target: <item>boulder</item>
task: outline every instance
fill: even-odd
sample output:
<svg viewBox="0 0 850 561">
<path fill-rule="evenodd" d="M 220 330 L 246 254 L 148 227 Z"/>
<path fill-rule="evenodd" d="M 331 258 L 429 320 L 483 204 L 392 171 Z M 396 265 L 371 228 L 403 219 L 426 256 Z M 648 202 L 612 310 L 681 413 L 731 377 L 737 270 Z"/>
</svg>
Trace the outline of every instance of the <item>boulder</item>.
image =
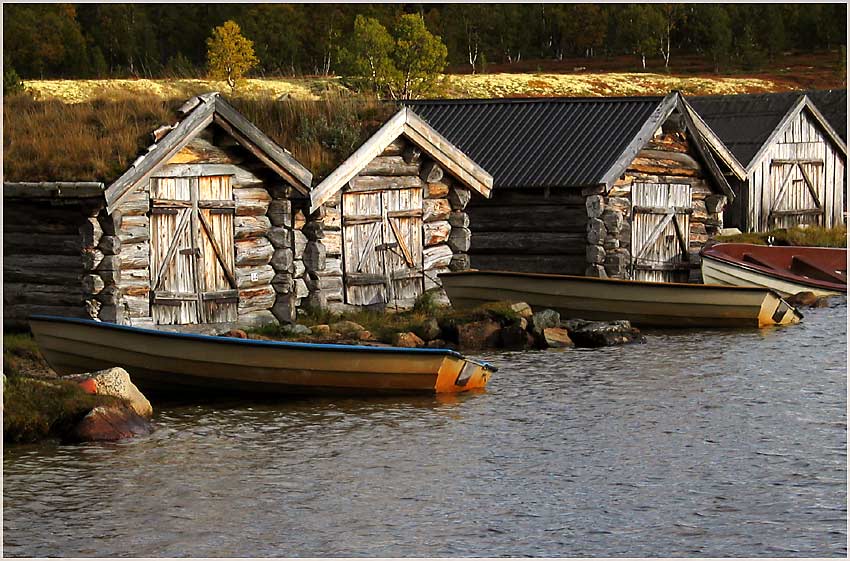
<svg viewBox="0 0 850 561">
<path fill-rule="evenodd" d="M 338 332 L 344 334 L 351 334 L 366 330 L 363 326 L 354 322 L 346 320 L 343 320 L 335 323 L 330 324 L 330 330 Z"/>
<path fill-rule="evenodd" d="M 562 323 L 561 327 L 567 331 L 570 338 L 577 347 L 588 347 L 593 348 L 632 343 L 644 343 L 645 339 L 637 328 L 632 327 L 629 321 L 624 320 L 605 322 L 594 322 L 578 319 L 574 319 Z"/>
<path fill-rule="evenodd" d="M 243 330 L 239 329 L 231 329 L 220 336 L 226 337 L 248 339 L 247 333 Z"/>
<path fill-rule="evenodd" d="M 66 437 L 67 440 L 78 442 L 107 441 L 115 441 L 128 438 L 149 435 L 152 431 L 152 425 L 144 418 L 136 413 L 133 408 L 125 404 L 117 404 L 106 406 L 99 406 L 91 410 L 69 433 Z"/>
<path fill-rule="evenodd" d="M 312 334 L 312 329 L 304 325 L 295 323 L 297 324 L 293 324 L 282 326 L 281 330 L 284 335 L 292 337 L 299 337 L 308 335 Z"/>
<path fill-rule="evenodd" d="M 440 336 L 441 330 L 436 319 L 430 318 L 421 324 L 416 330 L 417 335 L 425 341 L 428 341 L 436 339 Z"/>
<path fill-rule="evenodd" d="M 511 309 L 515 312 L 522 318 L 531 318 L 533 314 L 532 307 L 531 309 L 530 305 L 524 302 L 520 302 L 511 304 Z"/>
<path fill-rule="evenodd" d="M 532 331 L 536 338 L 541 339 L 543 336 L 543 330 L 549 328 L 558 327 L 560 323 L 560 313 L 550 309 L 546 309 L 541 311 L 534 313 L 531 318 Z"/>
<path fill-rule="evenodd" d="M 552 327 L 543 329 L 543 340 L 548 348 L 560 348 L 573 347 L 574 345 L 566 329 L 559 327 Z"/>
<path fill-rule="evenodd" d="M 356 333 L 355 336 L 357 339 L 363 341 L 371 339 L 372 335 L 370 331 L 366 330 L 363 330 Z"/>
<path fill-rule="evenodd" d="M 818 297 L 813 292 L 807 291 L 803 291 L 790 296 L 784 299 L 788 304 L 794 307 L 810 307 L 816 304 Z"/>
<path fill-rule="evenodd" d="M 132 382 L 127 371 L 119 367 L 116 367 L 90 373 L 72 375 L 66 378 L 79 382 L 85 391 L 95 394 L 116 397 L 126 402 L 138 416 L 149 419 L 153 414 L 152 406 L 148 400 Z"/>
<path fill-rule="evenodd" d="M 318 324 L 320 325 L 315 325 L 311 327 L 311 334 L 325 336 L 329 335 L 331 330 L 329 325 L 325 324 Z"/>
<path fill-rule="evenodd" d="M 455 345 L 442 339 L 434 339 L 434 340 L 427 342 L 425 346 L 428 348 L 432 348 L 447 349 L 455 350 Z"/>
<path fill-rule="evenodd" d="M 412 332 L 405 332 L 403 333 L 396 333 L 392 341 L 393 346 L 411 348 L 418 348 L 424 346 L 424 341 Z"/>
<path fill-rule="evenodd" d="M 457 326 L 458 338 L 459 347 L 466 349 L 477 349 L 497 347 L 499 340 L 499 333 L 501 329 L 501 325 L 496 321 L 487 319 L 479 321 L 463 324 Z"/>
<path fill-rule="evenodd" d="M 533 347 L 534 343 L 534 339 L 532 335 L 525 330 L 521 325 L 514 324 L 502 328 L 499 333 L 499 346 L 506 349 L 524 349 Z M 521 321 L 526 321 L 523 317 Z"/>
</svg>

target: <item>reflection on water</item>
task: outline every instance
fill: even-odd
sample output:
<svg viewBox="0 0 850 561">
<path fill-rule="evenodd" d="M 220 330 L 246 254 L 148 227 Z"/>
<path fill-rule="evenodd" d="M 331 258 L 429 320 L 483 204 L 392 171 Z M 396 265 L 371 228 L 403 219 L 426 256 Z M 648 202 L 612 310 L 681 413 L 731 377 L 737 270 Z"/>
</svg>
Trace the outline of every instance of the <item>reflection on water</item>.
<svg viewBox="0 0 850 561">
<path fill-rule="evenodd" d="M 484 394 L 443 397 L 394 397 L 263 402 L 225 401 L 199 405 L 172 403 L 157 409 L 157 433 L 131 442 L 74 446 L 51 444 L 7 448 L 4 455 L 4 554 L 15 556 L 672 556 L 846 556 L 846 308 L 812 310 L 799 326 L 761 331 L 649 332 L 646 345 L 597 350 L 495 354 L 481 357 L 501 367 Z"/>
</svg>

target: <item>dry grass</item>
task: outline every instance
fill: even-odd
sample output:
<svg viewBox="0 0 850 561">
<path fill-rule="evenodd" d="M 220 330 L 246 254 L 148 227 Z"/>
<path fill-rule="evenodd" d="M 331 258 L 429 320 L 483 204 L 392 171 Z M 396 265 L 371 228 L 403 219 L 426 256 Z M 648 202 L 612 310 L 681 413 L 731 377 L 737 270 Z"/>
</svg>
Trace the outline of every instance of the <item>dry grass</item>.
<svg viewBox="0 0 850 561">
<path fill-rule="evenodd" d="M 67 104 L 57 100 L 35 101 L 27 96 L 5 97 L 3 102 L 4 122 L 4 179 L 8 181 L 44 181 L 51 180 L 88 181 L 95 180 L 108 181 L 115 178 L 126 169 L 142 148 L 151 143 L 150 133 L 161 124 L 174 122 L 176 109 L 185 99 L 164 99 L 151 95 L 134 95 L 124 93 L 73 104 Z"/>
<path fill-rule="evenodd" d="M 786 229 L 776 229 L 768 232 L 756 233 L 745 233 L 737 235 L 721 236 L 716 238 L 718 242 L 735 243 L 747 243 L 759 245 L 768 245 L 768 238 L 773 238 L 774 245 L 785 245 L 815 247 L 847 247 L 847 229 L 845 225 L 836 227 L 829 228 L 814 226 L 804 227 L 797 227 Z"/>
</svg>

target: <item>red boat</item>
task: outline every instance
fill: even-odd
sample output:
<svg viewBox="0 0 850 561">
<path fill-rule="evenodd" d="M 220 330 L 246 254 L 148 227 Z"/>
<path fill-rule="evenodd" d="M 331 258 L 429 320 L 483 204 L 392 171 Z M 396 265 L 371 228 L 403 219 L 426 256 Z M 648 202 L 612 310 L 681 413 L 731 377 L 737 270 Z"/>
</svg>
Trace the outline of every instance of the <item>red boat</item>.
<svg viewBox="0 0 850 561">
<path fill-rule="evenodd" d="M 785 296 L 807 291 L 812 292 L 819 296 L 841 294 L 847 294 L 847 250 L 843 248 L 804 247 L 794 246 L 766 246 L 738 243 L 721 243 L 701 250 L 703 283 L 742 286 L 759 286 L 772 289 Z"/>
</svg>

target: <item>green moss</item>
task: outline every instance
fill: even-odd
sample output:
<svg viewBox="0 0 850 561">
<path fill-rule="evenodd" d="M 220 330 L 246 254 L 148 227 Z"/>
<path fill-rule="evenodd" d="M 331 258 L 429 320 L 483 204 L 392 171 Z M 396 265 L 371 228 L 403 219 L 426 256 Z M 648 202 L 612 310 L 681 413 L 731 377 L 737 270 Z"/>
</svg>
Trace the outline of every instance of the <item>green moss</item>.
<svg viewBox="0 0 850 561">
<path fill-rule="evenodd" d="M 37 344 L 30 333 L 4 333 L 3 338 L 3 372 L 9 376 L 33 374 L 50 374 L 51 370 L 40 354 Z"/>
<path fill-rule="evenodd" d="M 96 406 L 114 403 L 117 398 L 87 394 L 77 383 L 63 380 L 42 380 L 19 376 L 9 376 L 4 379 L 3 404 L 4 409 L 3 422 L 4 442 L 11 443 L 33 442 L 49 437 L 60 436 Z"/>
<path fill-rule="evenodd" d="M 788 229 L 777 229 L 761 233 L 746 233 L 729 236 L 717 236 L 716 241 L 726 243 L 746 243 L 760 245 L 768 245 L 768 238 L 773 238 L 773 245 L 785 245 L 819 247 L 847 247 L 847 233 L 846 226 L 827 228 L 815 226 L 810 226 L 805 228 L 795 227 Z"/>
</svg>

